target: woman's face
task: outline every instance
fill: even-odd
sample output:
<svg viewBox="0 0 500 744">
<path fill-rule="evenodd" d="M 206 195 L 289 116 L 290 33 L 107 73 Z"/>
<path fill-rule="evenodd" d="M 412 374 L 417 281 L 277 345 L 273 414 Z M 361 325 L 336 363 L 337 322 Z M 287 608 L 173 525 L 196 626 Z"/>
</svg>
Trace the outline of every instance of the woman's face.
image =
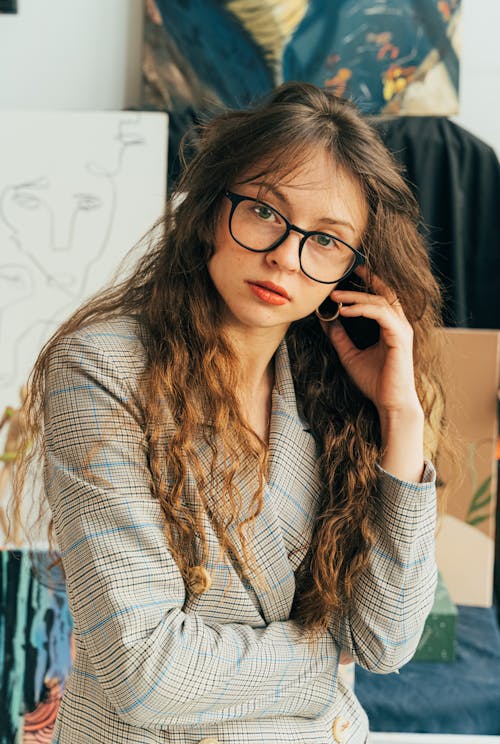
<svg viewBox="0 0 500 744">
<path fill-rule="evenodd" d="M 227 305 L 227 322 L 231 325 L 260 328 L 282 326 L 284 332 L 290 323 L 309 315 L 323 302 L 335 285 L 316 282 L 301 271 L 299 260 L 299 243 L 302 236 L 292 231 L 283 243 L 270 252 L 255 253 L 247 250 L 234 240 L 229 230 L 230 201 L 224 196 L 215 232 L 214 252 L 207 265 L 213 283 Z M 313 150 L 303 166 L 292 172 L 281 182 L 275 185 L 266 184 L 265 176 L 246 181 L 249 174 L 243 174 L 241 180 L 231 184 L 230 190 L 241 195 L 255 197 L 276 209 L 292 223 L 307 231 L 320 231 L 336 236 L 357 249 L 366 224 L 368 211 L 366 201 L 359 185 L 349 172 L 333 163 L 331 158 L 324 150 Z"/>
</svg>

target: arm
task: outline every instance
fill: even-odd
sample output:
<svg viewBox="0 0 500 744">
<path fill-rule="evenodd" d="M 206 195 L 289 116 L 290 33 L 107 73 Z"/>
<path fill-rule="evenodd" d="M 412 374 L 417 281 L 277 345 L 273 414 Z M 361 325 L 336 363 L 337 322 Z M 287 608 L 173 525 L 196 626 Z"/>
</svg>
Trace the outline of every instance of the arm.
<svg viewBox="0 0 500 744">
<path fill-rule="evenodd" d="M 348 616 L 335 615 L 330 625 L 330 631 L 343 651 L 349 654 L 357 663 L 373 672 L 385 673 L 397 670 L 413 656 L 424 627 L 424 622 L 433 604 L 437 573 L 434 557 L 435 506 L 435 471 L 430 463 L 426 462 L 421 483 L 403 482 L 379 467 L 379 493 L 375 523 L 376 539 L 371 549 L 367 567 L 356 583 Z"/>
<path fill-rule="evenodd" d="M 406 409 L 395 412 L 380 412 L 382 458 L 380 463 L 383 468 L 402 481 L 420 482 L 422 477 L 424 461 L 424 414 L 418 399 L 415 399 L 414 404 Z"/>
<path fill-rule="evenodd" d="M 366 349 L 357 349 L 338 321 L 324 327 L 347 372 L 361 391 L 376 406 L 381 426 L 381 467 L 379 473 L 379 490 L 374 527 L 376 539 L 370 551 L 368 566 L 356 582 L 348 617 L 332 619 L 331 631 L 345 652 L 371 671 L 388 672 L 395 670 L 412 657 L 423 629 L 424 622 L 433 602 L 437 572 L 434 559 L 435 499 L 434 468 L 424 464 L 423 446 L 424 432 L 424 416 L 415 387 L 413 355 L 413 330 L 395 293 L 375 274 L 368 275 L 367 267 L 359 267 L 356 271 L 366 283 L 369 279 L 374 292 L 331 291 L 332 299 L 346 303 L 339 311 L 343 317 L 366 317 L 376 321 L 380 329 L 380 341 Z"/>
<path fill-rule="evenodd" d="M 195 613 L 184 613 L 185 588 L 179 571 L 168 550 L 162 527 L 164 515 L 150 491 L 150 475 L 139 410 L 127 381 L 127 373 L 116 365 L 120 354 L 110 355 L 95 342 L 76 337 L 61 339 L 51 355 L 47 381 L 45 432 L 47 451 L 45 483 L 67 581 L 68 598 L 74 618 L 77 641 L 85 646 L 97 679 L 122 718 L 133 725 L 161 727 L 196 724 L 205 721 L 271 715 L 310 715 L 308 690 L 318 682 L 331 696 L 338 657 L 337 647 L 328 633 L 312 649 L 293 620 L 256 628 L 237 623 L 215 624 Z"/>
</svg>

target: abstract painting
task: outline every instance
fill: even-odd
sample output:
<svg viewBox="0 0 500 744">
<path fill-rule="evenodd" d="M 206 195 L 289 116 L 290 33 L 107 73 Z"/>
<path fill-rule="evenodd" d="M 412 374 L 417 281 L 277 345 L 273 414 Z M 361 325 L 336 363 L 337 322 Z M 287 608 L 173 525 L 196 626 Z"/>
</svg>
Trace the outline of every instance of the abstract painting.
<svg viewBox="0 0 500 744">
<path fill-rule="evenodd" d="M 365 112 L 372 115 L 388 114 L 450 115 L 458 111 L 461 0 L 299 0 L 254 2 L 250 0 L 147 0 L 143 62 L 143 107 L 167 111 L 170 116 L 169 174 L 173 184 L 179 170 L 178 150 L 183 136 L 192 124 L 224 106 L 241 107 L 286 80 L 308 81 L 351 99 Z"/>
<path fill-rule="evenodd" d="M 55 557 L 47 552 L 14 551 L 2 550 L 0 554 L 0 707 L 0 744 L 50 744 L 55 720 L 73 658 L 72 618 L 68 608 L 63 575 L 57 564 L 51 567 Z"/>
</svg>

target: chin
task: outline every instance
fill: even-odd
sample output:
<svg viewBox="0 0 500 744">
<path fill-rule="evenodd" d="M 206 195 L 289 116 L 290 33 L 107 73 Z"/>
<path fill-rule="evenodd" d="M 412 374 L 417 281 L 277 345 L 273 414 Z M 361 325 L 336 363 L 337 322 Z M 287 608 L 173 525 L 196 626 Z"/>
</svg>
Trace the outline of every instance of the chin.
<svg viewBox="0 0 500 744">
<path fill-rule="evenodd" d="M 274 328 L 278 326 L 288 327 L 293 319 L 291 318 L 285 318 L 283 313 L 279 318 L 279 313 L 271 311 L 267 308 L 257 308 L 255 307 L 242 309 L 240 308 L 228 308 L 228 320 L 230 324 L 235 324 L 251 328 Z"/>
</svg>

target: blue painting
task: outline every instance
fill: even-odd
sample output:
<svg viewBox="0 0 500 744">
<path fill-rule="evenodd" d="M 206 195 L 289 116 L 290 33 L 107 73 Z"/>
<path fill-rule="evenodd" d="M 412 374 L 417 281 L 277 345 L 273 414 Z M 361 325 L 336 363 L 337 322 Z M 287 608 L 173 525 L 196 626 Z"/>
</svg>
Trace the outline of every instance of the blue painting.
<svg viewBox="0 0 500 744">
<path fill-rule="evenodd" d="M 63 574 L 55 556 L 47 552 L 31 552 L 27 550 L 1 550 L 0 555 L 0 720 L 0 744 L 49 744 L 52 738 L 55 720 L 74 656 L 72 618 L 68 607 Z"/>
<path fill-rule="evenodd" d="M 170 175 L 175 178 L 178 168 L 177 156 L 180 141 L 192 123 L 225 106 L 242 107 L 280 83 L 289 80 L 308 81 L 351 99 L 367 114 L 421 114 L 450 115 L 458 112 L 460 0 L 290 0 L 286 2 L 242 0 L 147 0 L 143 65 L 144 85 L 143 108 L 157 108 L 170 113 Z"/>
</svg>

